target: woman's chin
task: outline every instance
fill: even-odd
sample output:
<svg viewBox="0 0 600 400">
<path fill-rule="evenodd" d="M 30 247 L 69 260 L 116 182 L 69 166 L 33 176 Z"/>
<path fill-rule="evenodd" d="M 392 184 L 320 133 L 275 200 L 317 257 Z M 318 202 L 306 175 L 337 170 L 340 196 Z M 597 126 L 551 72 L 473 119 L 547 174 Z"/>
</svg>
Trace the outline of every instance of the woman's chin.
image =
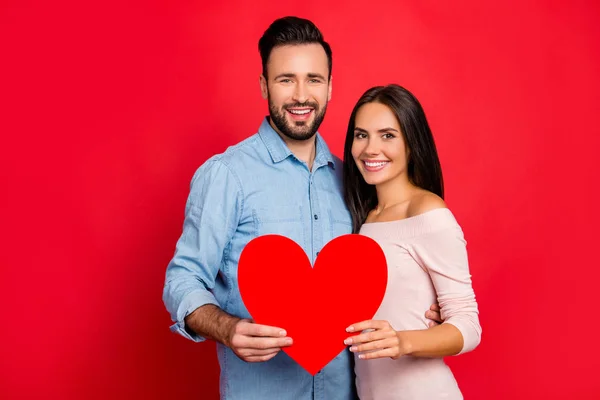
<svg viewBox="0 0 600 400">
<path fill-rule="evenodd" d="M 363 178 L 367 184 L 372 185 L 377 185 L 388 180 L 389 178 L 390 177 L 384 175 L 380 175 L 376 173 L 368 173 L 370 172 L 365 173 L 361 171 Z"/>
<path fill-rule="evenodd" d="M 381 183 L 381 179 L 365 179 L 365 182 L 370 185 L 376 185 L 380 183 Z"/>
</svg>

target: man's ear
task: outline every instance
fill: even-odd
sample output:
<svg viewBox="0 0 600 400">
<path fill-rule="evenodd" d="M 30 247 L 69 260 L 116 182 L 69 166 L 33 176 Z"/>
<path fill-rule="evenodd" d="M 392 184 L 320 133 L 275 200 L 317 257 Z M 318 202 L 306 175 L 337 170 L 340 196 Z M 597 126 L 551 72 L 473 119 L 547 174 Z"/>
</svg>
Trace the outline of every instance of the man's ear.
<svg viewBox="0 0 600 400">
<path fill-rule="evenodd" d="M 330 76 L 328 86 L 328 101 L 332 100 L 331 99 L 332 93 L 332 76 Z"/>
<path fill-rule="evenodd" d="M 267 100 L 268 98 L 268 90 L 267 81 L 263 74 L 261 74 L 259 79 L 259 83 L 261 88 L 261 94 L 263 98 L 263 99 Z"/>
</svg>

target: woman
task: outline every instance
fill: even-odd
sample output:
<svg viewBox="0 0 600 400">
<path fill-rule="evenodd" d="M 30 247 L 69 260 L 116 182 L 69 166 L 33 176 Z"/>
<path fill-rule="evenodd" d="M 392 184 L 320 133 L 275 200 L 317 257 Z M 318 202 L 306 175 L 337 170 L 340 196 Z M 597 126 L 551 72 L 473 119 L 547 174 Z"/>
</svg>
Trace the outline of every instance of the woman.
<svg viewBox="0 0 600 400">
<path fill-rule="evenodd" d="M 375 87 L 364 93 L 354 108 L 349 122 L 344 151 L 344 183 L 345 199 L 352 214 L 354 231 L 376 240 L 385 253 L 388 266 L 388 285 L 383 301 L 373 320 L 357 322 L 346 330 L 353 333 L 345 342 L 355 354 L 356 384 L 360 400 L 411 399 L 463 399 L 462 395 L 451 371 L 441 357 L 464 353 L 472 350 L 480 343 L 481 329 L 478 318 L 478 309 L 471 283 L 465 240 L 461 229 L 443 199 L 443 179 L 434 141 L 423 110 L 417 99 L 407 90 L 397 85 Z M 444 323 L 429 329 L 427 321 L 420 311 L 438 300 Z"/>
</svg>

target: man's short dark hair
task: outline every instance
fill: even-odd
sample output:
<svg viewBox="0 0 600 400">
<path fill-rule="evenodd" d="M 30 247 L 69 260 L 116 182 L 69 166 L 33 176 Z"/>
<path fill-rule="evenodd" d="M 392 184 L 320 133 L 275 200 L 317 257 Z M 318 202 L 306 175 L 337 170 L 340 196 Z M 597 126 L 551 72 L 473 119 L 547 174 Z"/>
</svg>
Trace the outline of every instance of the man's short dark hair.
<svg viewBox="0 0 600 400">
<path fill-rule="evenodd" d="M 328 59 L 329 77 L 331 77 L 332 65 L 332 53 L 330 45 L 324 41 L 323 35 L 312 21 L 293 16 L 289 16 L 275 20 L 264 33 L 260 40 L 258 45 L 262 61 L 263 76 L 267 79 L 267 63 L 272 50 L 277 46 L 311 44 L 320 44 L 324 49 Z"/>
</svg>

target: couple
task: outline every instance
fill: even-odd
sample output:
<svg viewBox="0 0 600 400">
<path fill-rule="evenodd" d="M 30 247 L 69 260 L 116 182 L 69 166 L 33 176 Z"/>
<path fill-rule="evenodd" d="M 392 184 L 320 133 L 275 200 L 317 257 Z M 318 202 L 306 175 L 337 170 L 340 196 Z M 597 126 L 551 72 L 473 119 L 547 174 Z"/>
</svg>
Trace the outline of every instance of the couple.
<svg viewBox="0 0 600 400">
<path fill-rule="evenodd" d="M 262 69 L 260 85 L 263 97 L 268 100 L 269 112 L 256 134 L 206 161 L 194 174 L 185 211 L 184 229 L 167 270 L 163 298 L 174 323 L 170 329 L 193 341 L 215 340 L 221 370 L 220 387 L 221 399 L 295 399 L 459 399 L 463 397 L 443 357 L 471 351 L 479 344 L 481 332 L 462 230 L 444 203 L 442 174 L 432 135 L 420 104 L 412 94 L 398 85 L 371 88 L 360 98 L 351 115 L 345 143 L 343 163 L 332 155 L 318 131 L 331 96 L 332 51 L 312 21 L 288 16 L 272 23 L 259 41 Z M 347 348 L 313 377 L 280 349 L 294 344 L 283 328 L 254 324 L 242 302 L 237 284 L 237 263 L 244 246 L 257 235 L 278 234 L 292 239 L 302 247 L 313 264 L 320 250 L 334 237 L 355 232 L 372 238 L 382 247 L 388 263 L 388 285 L 383 301 L 372 321 L 358 321 L 348 328 Z M 360 299 L 360 281 L 354 290 Z"/>
</svg>

